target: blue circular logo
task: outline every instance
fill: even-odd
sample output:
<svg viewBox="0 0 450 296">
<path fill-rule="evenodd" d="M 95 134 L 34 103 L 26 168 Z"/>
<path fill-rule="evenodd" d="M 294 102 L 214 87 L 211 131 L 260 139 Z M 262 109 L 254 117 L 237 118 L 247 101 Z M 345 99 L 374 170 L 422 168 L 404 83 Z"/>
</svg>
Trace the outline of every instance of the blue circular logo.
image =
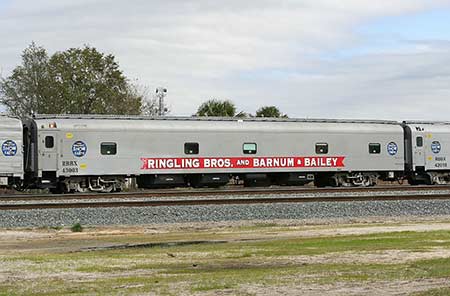
<svg viewBox="0 0 450 296">
<path fill-rule="evenodd" d="M 431 144 L 431 148 L 432 152 L 436 154 L 440 152 L 441 150 L 441 145 L 439 141 L 433 141 Z"/>
<path fill-rule="evenodd" d="M 76 141 L 72 146 L 72 151 L 75 157 L 80 157 L 84 156 L 87 152 L 87 145 L 82 141 Z"/>
<path fill-rule="evenodd" d="M 17 152 L 17 145 L 14 141 L 10 140 L 6 140 L 2 145 L 2 151 L 5 156 L 15 156 Z"/>
<path fill-rule="evenodd" d="M 396 143 L 394 142 L 390 142 L 387 146 L 387 151 L 391 156 L 396 155 L 398 151 L 398 147 Z"/>
</svg>

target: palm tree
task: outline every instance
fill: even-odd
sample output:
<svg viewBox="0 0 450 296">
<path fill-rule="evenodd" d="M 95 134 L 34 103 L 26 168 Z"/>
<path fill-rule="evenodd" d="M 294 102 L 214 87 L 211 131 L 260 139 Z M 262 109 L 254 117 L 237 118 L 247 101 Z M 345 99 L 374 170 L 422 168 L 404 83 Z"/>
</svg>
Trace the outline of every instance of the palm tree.
<svg viewBox="0 0 450 296">
<path fill-rule="evenodd" d="M 197 111 L 196 116 L 207 116 L 230 117 L 234 117 L 236 114 L 236 108 L 233 102 L 232 102 L 228 100 L 223 100 L 211 99 L 201 104 Z"/>
<path fill-rule="evenodd" d="M 266 106 L 259 108 L 256 113 L 256 117 L 264 117 L 280 118 L 285 118 L 289 117 L 285 114 L 282 114 L 277 107 L 273 106 Z"/>
</svg>

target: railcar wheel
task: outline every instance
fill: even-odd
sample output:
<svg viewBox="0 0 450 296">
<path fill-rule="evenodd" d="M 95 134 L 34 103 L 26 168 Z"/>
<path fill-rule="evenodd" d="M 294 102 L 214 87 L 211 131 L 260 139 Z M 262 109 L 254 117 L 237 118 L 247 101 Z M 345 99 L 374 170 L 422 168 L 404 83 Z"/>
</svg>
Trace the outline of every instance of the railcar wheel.
<svg viewBox="0 0 450 296">
<path fill-rule="evenodd" d="M 361 186 L 364 187 L 368 187 L 373 186 L 373 184 L 370 177 L 368 176 L 364 176 L 363 181 L 362 179 Z"/>
</svg>

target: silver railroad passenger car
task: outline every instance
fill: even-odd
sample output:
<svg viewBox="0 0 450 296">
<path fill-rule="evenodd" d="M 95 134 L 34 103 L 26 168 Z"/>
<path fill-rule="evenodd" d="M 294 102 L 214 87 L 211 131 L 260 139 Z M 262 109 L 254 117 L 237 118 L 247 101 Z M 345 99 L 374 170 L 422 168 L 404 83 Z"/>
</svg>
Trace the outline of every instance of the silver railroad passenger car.
<svg viewBox="0 0 450 296">
<path fill-rule="evenodd" d="M 403 176 L 404 164 L 404 138 L 401 123 L 388 121 L 270 119 L 204 118 L 155 118 L 112 116 L 41 116 L 29 121 L 26 125 L 30 135 L 30 147 L 27 152 L 31 159 L 25 166 L 30 178 L 37 180 L 40 187 L 47 187 L 55 191 L 94 191 L 107 192 L 121 189 L 126 178 L 135 178 L 139 186 L 144 188 L 186 186 L 220 186 L 229 182 L 230 178 L 243 180 L 245 185 L 272 184 L 303 184 L 314 181 L 318 186 L 372 186 L 379 180 L 394 180 Z"/>
<path fill-rule="evenodd" d="M 405 131 L 405 142 L 407 143 L 406 160 L 406 172 L 410 179 L 411 184 L 425 183 L 428 184 L 450 184 L 450 122 L 430 122 L 408 121 L 403 123 Z"/>
</svg>

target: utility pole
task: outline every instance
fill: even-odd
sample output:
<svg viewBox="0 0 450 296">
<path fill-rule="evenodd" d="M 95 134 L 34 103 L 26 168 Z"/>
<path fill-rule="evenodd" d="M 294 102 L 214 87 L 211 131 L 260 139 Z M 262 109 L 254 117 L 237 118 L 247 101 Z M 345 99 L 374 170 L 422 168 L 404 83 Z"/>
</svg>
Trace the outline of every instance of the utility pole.
<svg viewBox="0 0 450 296">
<path fill-rule="evenodd" d="M 162 87 L 158 87 L 156 90 L 156 97 L 157 97 L 159 102 L 158 111 L 158 115 L 160 116 L 164 116 L 166 111 L 165 105 L 164 103 L 164 99 L 167 93 L 167 89 Z"/>
</svg>

